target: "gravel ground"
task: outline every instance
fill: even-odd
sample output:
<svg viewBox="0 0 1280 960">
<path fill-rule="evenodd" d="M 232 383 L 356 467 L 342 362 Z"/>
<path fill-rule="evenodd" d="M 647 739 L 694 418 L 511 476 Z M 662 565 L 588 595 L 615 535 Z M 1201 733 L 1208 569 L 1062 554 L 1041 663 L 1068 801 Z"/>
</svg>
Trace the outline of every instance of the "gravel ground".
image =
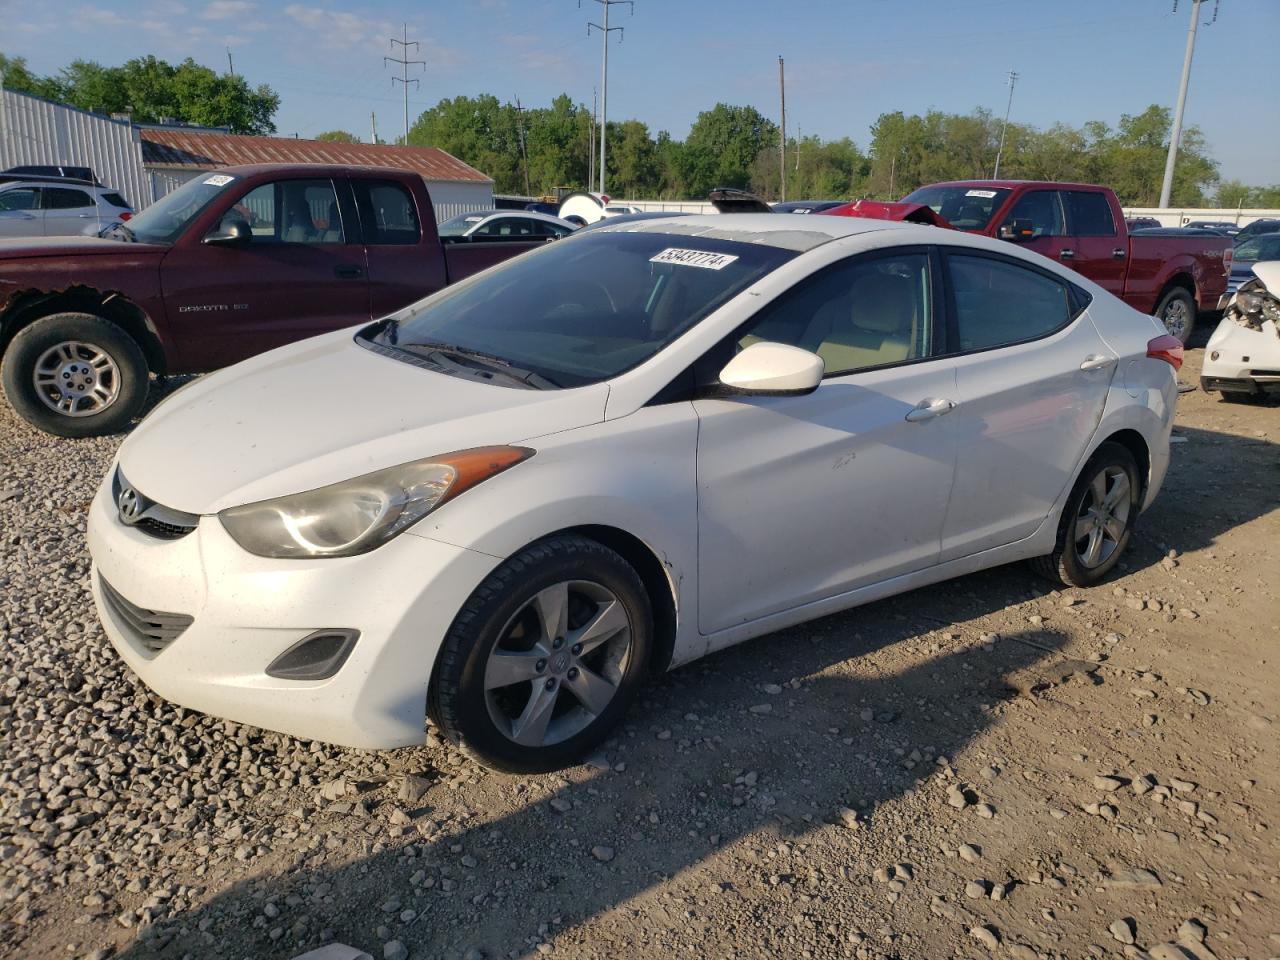
<svg viewBox="0 0 1280 960">
<path fill-rule="evenodd" d="M 556 776 L 525 778 L 488 773 L 430 736 L 426 746 L 380 754 L 326 747 L 190 713 L 153 697 L 118 663 L 94 618 L 83 537 L 85 510 L 119 440 L 63 441 L 32 432 L 0 404 L 0 877 L 0 955 L 17 957 L 290 957 L 336 939 L 385 958 L 611 957 L 810 958 L 1041 957 L 1262 958 L 1280 956 L 1276 654 L 1280 617 L 1277 407 L 1232 406 L 1195 392 L 1181 398 L 1173 469 L 1117 577 L 1092 591 L 1055 592 L 1017 566 L 986 572 L 772 635 L 693 664 L 652 684 L 618 736 L 587 764 Z M 1197 383 L 1200 351 L 1193 351 L 1183 378 Z"/>
</svg>

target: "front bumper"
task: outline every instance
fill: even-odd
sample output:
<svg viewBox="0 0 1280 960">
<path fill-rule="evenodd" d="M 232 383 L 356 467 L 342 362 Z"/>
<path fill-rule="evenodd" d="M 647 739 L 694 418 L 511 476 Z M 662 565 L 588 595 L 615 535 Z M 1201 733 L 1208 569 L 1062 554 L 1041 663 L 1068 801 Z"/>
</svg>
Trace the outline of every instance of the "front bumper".
<svg viewBox="0 0 1280 960">
<path fill-rule="evenodd" d="M 202 517 L 195 531 L 177 540 L 160 540 L 118 521 L 108 481 L 98 490 L 88 516 L 88 542 L 93 561 L 92 585 L 98 615 L 114 648 L 142 681 L 159 695 L 190 709 L 304 738 L 359 748 L 392 748 L 424 741 L 427 688 L 440 644 L 462 602 L 500 561 L 494 557 L 414 535 L 401 535 L 375 551 L 358 557 L 314 560 L 274 560 L 251 555 L 235 544 L 215 517 Z M 318 629 L 355 628 L 361 636 L 341 669 L 331 678 L 314 682 L 267 677 L 266 666 L 294 643 Z M 118 597 L 105 603 L 103 581 L 130 605 L 192 618 L 190 624 L 164 644 L 149 643 L 128 616 L 122 616 Z"/>
<path fill-rule="evenodd" d="M 1206 345 L 1200 380 L 1201 390 L 1259 395 L 1280 392 L 1280 336 L 1274 323 L 1270 321 L 1262 323 L 1260 329 L 1252 329 L 1229 318 L 1223 318 Z"/>
</svg>

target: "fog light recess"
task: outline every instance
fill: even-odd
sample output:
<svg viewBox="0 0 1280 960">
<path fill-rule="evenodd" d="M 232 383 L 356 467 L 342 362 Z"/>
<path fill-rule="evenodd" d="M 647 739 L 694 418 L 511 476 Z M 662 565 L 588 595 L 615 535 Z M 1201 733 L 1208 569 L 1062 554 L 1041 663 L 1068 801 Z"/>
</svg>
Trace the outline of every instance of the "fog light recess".
<svg viewBox="0 0 1280 960">
<path fill-rule="evenodd" d="M 339 628 L 315 631 L 294 644 L 273 660 L 266 670 L 268 676 L 281 679 L 312 681 L 327 679 L 335 675 L 345 662 L 359 637 L 359 630 Z"/>
<path fill-rule="evenodd" d="M 1219 351 L 1214 350 L 1211 354 L 1211 360 L 1215 361 L 1219 359 Z"/>
</svg>

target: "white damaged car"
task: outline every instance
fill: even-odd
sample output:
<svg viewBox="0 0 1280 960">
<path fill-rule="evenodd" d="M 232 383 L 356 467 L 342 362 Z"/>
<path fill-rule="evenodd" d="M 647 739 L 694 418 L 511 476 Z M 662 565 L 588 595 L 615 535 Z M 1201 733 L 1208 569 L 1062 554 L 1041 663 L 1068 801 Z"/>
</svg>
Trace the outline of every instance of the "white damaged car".
<svg viewBox="0 0 1280 960">
<path fill-rule="evenodd" d="M 303 737 L 370 749 L 422 743 L 427 718 L 474 757 L 509 771 L 545 771 L 569 764 L 608 735 L 648 676 L 757 635 L 994 565 L 1030 559 L 1047 576 L 1083 588 L 1100 581 L 1117 562 L 1165 477 L 1183 346 L 1156 323 L 1070 269 L 998 240 L 910 224 L 852 218 L 748 214 L 680 217 L 603 226 L 509 261 L 375 323 L 283 347 L 196 381 L 159 405 L 123 444 L 91 507 L 88 528 L 97 611 L 117 652 L 156 693 L 190 708 Z"/>
<path fill-rule="evenodd" d="M 1241 284 L 1226 307 L 1223 318 L 1207 343 L 1201 378 L 1201 388 L 1207 392 L 1220 392 L 1224 400 L 1240 402 L 1280 393 L 1280 260 L 1253 264 L 1254 278 Z"/>
</svg>

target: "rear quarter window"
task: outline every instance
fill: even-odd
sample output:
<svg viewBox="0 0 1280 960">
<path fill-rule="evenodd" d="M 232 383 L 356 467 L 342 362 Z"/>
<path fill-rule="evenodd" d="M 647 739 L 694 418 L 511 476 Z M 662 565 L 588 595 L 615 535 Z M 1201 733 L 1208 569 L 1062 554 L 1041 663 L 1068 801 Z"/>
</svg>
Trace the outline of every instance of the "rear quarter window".
<svg viewBox="0 0 1280 960">
<path fill-rule="evenodd" d="M 125 198 L 121 194 L 113 192 L 108 192 L 101 195 L 106 202 L 116 207 L 131 208 L 131 206 Z"/>
</svg>

